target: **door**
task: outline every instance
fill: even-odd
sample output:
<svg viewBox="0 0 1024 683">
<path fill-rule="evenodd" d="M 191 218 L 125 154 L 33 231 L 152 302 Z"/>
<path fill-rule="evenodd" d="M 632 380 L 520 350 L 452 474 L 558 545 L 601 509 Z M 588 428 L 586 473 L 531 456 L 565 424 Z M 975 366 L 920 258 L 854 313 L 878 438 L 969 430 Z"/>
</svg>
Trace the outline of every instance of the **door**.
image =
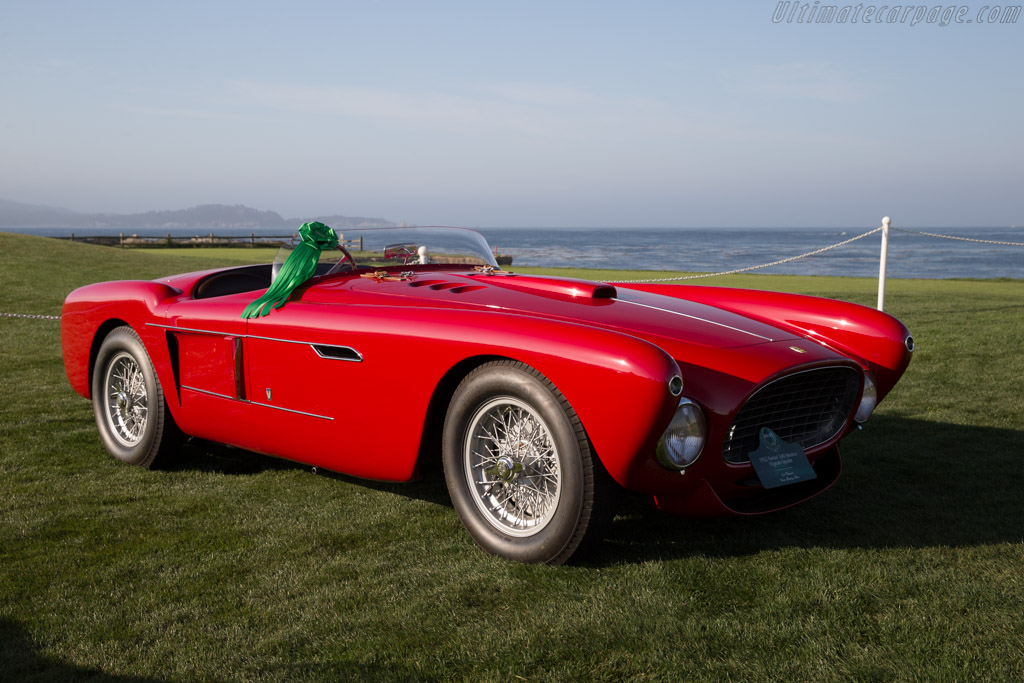
<svg viewBox="0 0 1024 683">
<path fill-rule="evenodd" d="M 252 297 L 250 292 L 207 299 L 179 301 L 168 308 L 164 328 L 175 370 L 178 410 L 174 413 L 179 426 L 186 434 L 249 449 L 259 449 L 252 429 L 247 426 L 252 419 L 253 407 L 249 404 L 245 376 L 245 338 L 246 322 L 240 314 Z"/>
<path fill-rule="evenodd" d="M 293 301 L 265 317 L 250 320 L 247 328 L 246 347 L 247 388 L 262 451 L 301 462 L 366 477 L 359 467 L 357 455 L 347 446 L 353 434 L 358 434 L 361 426 L 353 423 L 353 403 L 362 400 L 359 388 L 364 385 L 365 365 L 352 333 L 340 328 L 344 323 L 344 306 Z"/>
</svg>

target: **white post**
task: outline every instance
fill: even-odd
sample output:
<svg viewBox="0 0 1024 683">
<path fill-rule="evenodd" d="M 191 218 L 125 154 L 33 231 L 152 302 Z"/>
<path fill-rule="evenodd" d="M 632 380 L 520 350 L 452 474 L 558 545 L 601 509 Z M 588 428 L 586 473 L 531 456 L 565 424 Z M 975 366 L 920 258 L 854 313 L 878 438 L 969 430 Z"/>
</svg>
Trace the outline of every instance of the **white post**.
<svg viewBox="0 0 1024 683">
<path fill-rule="evenodd" d="M 887 216 L 882 218 L 882 237 L 880 258 L 877 309 L 881 311 L 884 310 L 885 287 L 889 230 L 891 222 L 890 217 Z"/>
</svg>

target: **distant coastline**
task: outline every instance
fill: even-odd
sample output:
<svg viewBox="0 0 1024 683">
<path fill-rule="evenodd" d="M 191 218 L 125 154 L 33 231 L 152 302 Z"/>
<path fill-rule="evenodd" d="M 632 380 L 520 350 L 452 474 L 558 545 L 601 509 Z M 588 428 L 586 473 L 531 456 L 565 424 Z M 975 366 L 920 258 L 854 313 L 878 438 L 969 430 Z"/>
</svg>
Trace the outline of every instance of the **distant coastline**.
<svg viewBox="0 0 1024 683">
<path fill-rule="evenodd" d="M 154 230 L 267 229 L 295 229 L 304 222 L 316 220 L 337 228 L 349 228 L 396 227 L 397 223 L 380 218 L 342 215 L 330 215 L 286 218 L 273 211 L 262 211 L 243 205 L 206 204 L 178 210 L 154 211 L 128 214 L 82 213 L 63 208 L 28 204 L 0 199 L 0 229 L 17 228 L 90 229 Z"/>
</svg>

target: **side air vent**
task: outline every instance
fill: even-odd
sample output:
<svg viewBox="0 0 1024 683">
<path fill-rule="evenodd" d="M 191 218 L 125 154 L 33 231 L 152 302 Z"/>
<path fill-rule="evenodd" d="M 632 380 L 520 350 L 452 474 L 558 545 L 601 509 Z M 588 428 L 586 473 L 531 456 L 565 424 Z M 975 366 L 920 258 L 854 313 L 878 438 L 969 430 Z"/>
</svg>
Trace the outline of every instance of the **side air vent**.
<svg viewBox="0 0 1024 683">
<path fill-rule="evenodd" d="M 361 362 L 363 359 L 360 353 L 351 347 L 315 344 L 310 344 L 311 348 L 322 358 L 357 362 Z"/>
</svg>

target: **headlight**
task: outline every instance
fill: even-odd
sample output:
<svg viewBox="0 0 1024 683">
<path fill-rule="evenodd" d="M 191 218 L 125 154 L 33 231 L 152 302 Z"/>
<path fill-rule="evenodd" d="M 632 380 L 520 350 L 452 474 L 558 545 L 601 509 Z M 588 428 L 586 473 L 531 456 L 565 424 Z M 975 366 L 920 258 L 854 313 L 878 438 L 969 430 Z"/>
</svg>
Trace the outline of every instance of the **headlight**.
<svg viewBox="0 0 1024 683">
<path fill-rule="evenodd" d="M 855 421 L 860 424 L 866 422 L 873 412 L 877 404 L 877 389 L 872 376 L 869 372 L 865 372 L 864 381 L 864 387 L 861 400 L 854 417 Z"/>
<path fill-rule="evenodd" d="M 700 455 L 706 439 L 706 425 L 704 416 L 699 406 L 688 398 L 681 399 L 671 422 L 658 443 L 656 453 L 659 463 L 667 468 L 680 470 L 692 464 Z"/>
</svg>

